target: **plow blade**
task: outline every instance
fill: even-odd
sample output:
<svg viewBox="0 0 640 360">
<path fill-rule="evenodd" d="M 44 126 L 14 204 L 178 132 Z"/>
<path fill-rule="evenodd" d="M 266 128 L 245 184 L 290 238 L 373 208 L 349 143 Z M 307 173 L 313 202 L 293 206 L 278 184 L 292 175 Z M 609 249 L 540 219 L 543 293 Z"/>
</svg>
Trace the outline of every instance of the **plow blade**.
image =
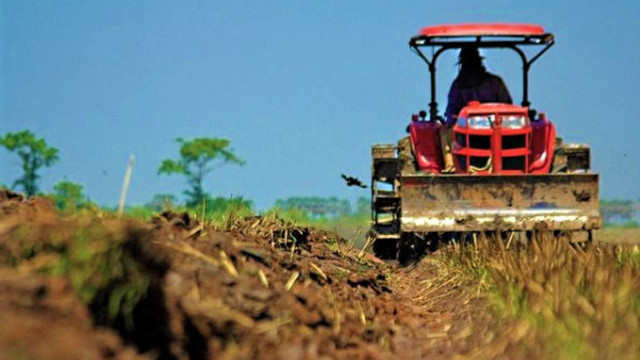
<svg viewBox="0 0 640 360">
<path fill-rule="evenodd" d="M 601 224 L 599 209 L 598 174 L 559 174 L 537 175 L 502 175 L 480 176 L 458 175 L 431 176 L 424 173 L 400 177 L 401 206 L 400 227 L 402 232 L 490 231 L 495 230 L 530 230 L 541 225 L 548 229 L 561 230 L 591 230 L 599 228 Z"/>
</svg>

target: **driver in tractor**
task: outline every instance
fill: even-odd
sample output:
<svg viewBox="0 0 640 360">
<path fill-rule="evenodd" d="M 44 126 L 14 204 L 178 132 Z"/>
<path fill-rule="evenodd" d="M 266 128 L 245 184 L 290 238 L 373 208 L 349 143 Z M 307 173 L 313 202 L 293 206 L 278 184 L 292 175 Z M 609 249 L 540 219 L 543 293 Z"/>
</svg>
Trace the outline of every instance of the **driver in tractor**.
<svg viewBox="0 0 640 360">
<path fill-rule="evenodd" d="M 445 170 L 442 172 L 453 172 L 454 168 L 453 159 L 451 152 L 451 129 L 455 125 L 459 111 L 471 101 L 478 101 L 482 103 L 499 103 L 512 104 L 512 99 L 504 83 L 500 77 L 488 72 L 482 62 L 483 58 L 480 55 L 477 47 L 473 46 L 466 46 L 461 49 L 458 64 L 460 67 L 458 75 L 452 84 L 448 96 L 448 102 L 445 114 L 446 121 L 441 133 L 441 141 L 445 164 Z"/>
</svg>

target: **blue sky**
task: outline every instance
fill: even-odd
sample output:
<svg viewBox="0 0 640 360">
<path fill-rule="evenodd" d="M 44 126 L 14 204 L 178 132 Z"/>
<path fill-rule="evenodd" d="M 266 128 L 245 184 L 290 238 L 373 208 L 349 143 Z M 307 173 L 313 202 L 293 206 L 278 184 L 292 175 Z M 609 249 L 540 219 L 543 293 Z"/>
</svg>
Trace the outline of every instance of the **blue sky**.
<svg viewBox="0 0 640 360">
<path fill-rule="evenodd" d="M 41 190 L 50 191 L 55 182 L 65 179 L 83 184 L 88 195 L 100 204 L 115 205 L 129 154 L 137 156 L 128 202 L 142 204 L 157 193 L 180 192 L 185 188 L 182 178 L 155 175 L 161 160 L 177 155 L 176 137 L 229 137 L 237 154 L 247 162 L 244 167 L 226 166 L 215 171 L 205 185 L 216 196 L 242 195 L 254 200 L 258 208 L 269 207 L 277 198 L 291 196 L 368 196 L 368 191 L 346 188 L 339 176 L 343 171 L 369 181 L 370 144 L 396 141 L 402 134 L 411 114 L 425 108 L 429 98 L 427 68 L 408 48 L 407 41 L 423 26 L 443 23 L 496 21 L 538 23 L 556 35 L 557 44 L 535 64 L 530 74 L 530 97 L 535 108 L 548 114 L 566 141 L 591 144 L 594 169 L 601 174 L 601 197 L 640 199 L 640 129 L 638 91 L 640 84 L 640 40 L 637 30 L 640 8 L 639 1 L 445 1 L 185 1 L 52 1 L 2 0 L 1 16 L 0 133 L 29 129 L 60 149 L 60 163 L 42 172 Z M 488 68 L 504 78 L 516 100 L 522 95 L 518 60 L 513 52 L 485 52 Z M 439 61 L 439 100 L 443 109 L 447 89 L 456 71 L 453 53 Z M 0 150 L 0 183 L 9 184 L 21 173 L 17 157 Z"/>
</svg>

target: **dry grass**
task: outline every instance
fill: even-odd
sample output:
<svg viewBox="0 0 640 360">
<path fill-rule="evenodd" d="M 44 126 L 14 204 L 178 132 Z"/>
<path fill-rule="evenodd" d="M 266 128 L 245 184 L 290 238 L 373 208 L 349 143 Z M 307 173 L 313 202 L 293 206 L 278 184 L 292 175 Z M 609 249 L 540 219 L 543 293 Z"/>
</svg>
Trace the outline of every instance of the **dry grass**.
<svg viewBox="0 0 640 360">
<path fill-rule="evenodd" d="M 640 244 L 640 227 L 633 228 L 617 227 L 604 227 L 604 228 L 597 230 L 595 234 L 595 239 L 600 242 L 613 243 L 636 244 Z"/>
<path fill-rule="evenodd" d="M 487 335 L 487 343 L 472 354 L 474 358 L 513 357 L 578 359 L 636 359 L 640 357 L 640 251 L 637 245 L 593 245 L 585 250 L 578 248 L 545 232 L 538 232 L 528 245 L 506 247 L 506 241 L 498 241 L 493 237 L 479 236 L 476 246 L 451 245 L 440 254 L 444 261 L 474 277 L 496 315 L 494 328 L 485 330 L 496 333 Z"/>
</svg>

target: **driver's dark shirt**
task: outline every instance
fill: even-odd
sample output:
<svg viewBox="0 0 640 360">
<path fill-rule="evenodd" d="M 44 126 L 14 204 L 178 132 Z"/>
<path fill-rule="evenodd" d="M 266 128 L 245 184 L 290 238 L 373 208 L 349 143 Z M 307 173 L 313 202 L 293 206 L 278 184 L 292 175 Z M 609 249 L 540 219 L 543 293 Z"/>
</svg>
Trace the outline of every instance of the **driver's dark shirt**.
<svg viewBox="0 0 640 360">
<path fill-rule="evenodd" d="M 504 83 L 500 77 L 485 71 L 484 72 L 468 73 L 460 73 L 451 86 L 448 97 L 448 102 L 445 114 L 447 125 L 452 126 L 455 122 L 457 116 L 462 108 L 467 105 L 470 101 L 478 101 L 482 103 L 501 103 L 512 104 L 512 99 Z"/>
</svg>

